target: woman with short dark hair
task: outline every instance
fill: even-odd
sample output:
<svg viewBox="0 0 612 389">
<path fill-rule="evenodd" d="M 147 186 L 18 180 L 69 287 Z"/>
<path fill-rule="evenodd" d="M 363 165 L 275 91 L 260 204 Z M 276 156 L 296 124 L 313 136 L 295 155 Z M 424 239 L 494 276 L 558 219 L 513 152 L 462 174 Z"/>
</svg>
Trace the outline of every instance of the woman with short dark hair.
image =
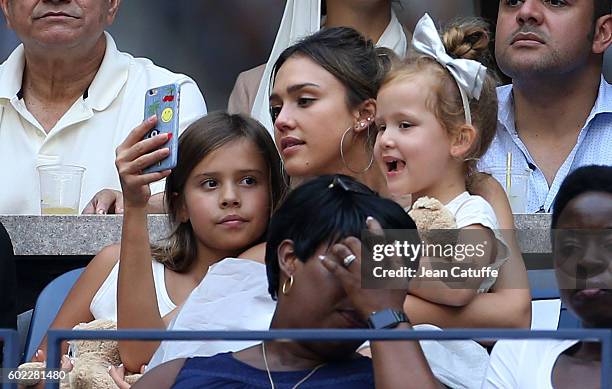
<svg viewBox="0 0 612 389">
<path fill-rule="evenodd" d="M 411 218 L 393 201 L 381 198 L 365 186 L 346 176 L 320 176 L 293 191 L 271 220 L 267 245 L 266 263 L 270 293 L 278 301 L 270 329 L 332 329 L 379 328 L 376 323 L 382 314 L 391 313 L 396 319 L 388 322 L 385 328 L 410 329 L 411 325 L 402 307 L 406 290 L 361 289 L 360 256 L 343 257 L 348 246 L 355 251 L 362 243 L 356 238 L 364 228 L 380 234 L 380 228 L 411 230 L 417 228 Z M 372 360 L 354 352 L 363 341 L 353 341 L 269 341 L 238 352 L 170 361 L 146 373 L 132 388 L 183 388 L 217 387 L 248 388 L 309 386 L 323 389 L 336 388 L 439 388 L 417 342 L 404 341 L 390 342 L 372 342 Z"/>
</svg>

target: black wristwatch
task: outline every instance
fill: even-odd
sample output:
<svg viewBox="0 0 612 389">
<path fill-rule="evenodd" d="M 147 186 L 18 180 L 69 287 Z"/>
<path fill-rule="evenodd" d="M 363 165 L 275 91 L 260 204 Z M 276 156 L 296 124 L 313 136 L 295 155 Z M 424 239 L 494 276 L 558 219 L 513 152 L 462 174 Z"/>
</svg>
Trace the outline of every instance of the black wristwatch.
<svg viewBox="0 0 612 389">
<path fill-rule="evenodd" d="M 409 319 L 403 311 L 388 308 L 383 310 L 375 312 L 370 315 L 368 319 L 368 324 L 370 328 L 375 329 L 389 329 L 397 327 L 401 323 L 409 323 Z"/>
</svg>

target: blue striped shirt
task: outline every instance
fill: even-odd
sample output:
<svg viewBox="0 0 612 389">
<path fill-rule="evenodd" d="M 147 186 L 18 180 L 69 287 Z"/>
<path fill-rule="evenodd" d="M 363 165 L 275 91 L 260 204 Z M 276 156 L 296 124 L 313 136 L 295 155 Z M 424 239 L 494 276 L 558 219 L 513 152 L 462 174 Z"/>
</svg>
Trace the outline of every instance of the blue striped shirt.
<svg viewBox="0 0 612 389">
<path fill-rule="evenodd" d="M 514 107 L 512 89 L 512 85 L 506 85 L 497 88 L 499 104 L 497 133 L 488 151 L 481 159 L 478 166 L 480 171 L 484 171 L 493 166 L 505 166 L 507 153 L 511 152 L 513 156 L 512 169 L 533 169 L 529 182 L 528 197 L 526 208 L 526 213 L 545 212 L 550 212 L 556 196 L 561 184 L 567 175 L 579 167 L 589 165 L 612 165 L 612 86 L 602 77 L 596 102 L 579 134 L 575 145 L 559 169 L 550 187 L 543 173 L 538 167 L 527 148 L 519 137 L 515 125 Z"/>
</svg>

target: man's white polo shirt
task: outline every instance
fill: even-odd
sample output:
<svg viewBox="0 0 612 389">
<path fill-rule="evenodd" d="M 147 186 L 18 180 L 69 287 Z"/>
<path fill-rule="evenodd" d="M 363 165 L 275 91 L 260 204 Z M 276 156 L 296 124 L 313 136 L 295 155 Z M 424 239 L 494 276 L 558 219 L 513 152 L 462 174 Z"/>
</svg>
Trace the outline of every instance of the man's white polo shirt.
<svg viewBox="0 0 612 389">
<path fill-rule="evenodd" d="M 98 191 L 105 188 L 120 190 L 119 178 L 115 166 L 115 150 L 133 128 L 144 120 L 144 93 L 151 88 L 177 82 L 181 84 L 181 94 L 179 111 L 181 131 L 194 121 L 207 113 L 203 95 L 194 81 L 182 74 L 176 74 L 155 65 L 149 59 L 135 58 L 126 53 L 119 52 L 111 36 L 105 32 L 107 45 L 104 59 L 93 81 L 83 96 L 79 98 L 51 130 L 47 133 L 26 107 L 21 91 L 25 60 L 23 44 L 19 46 L 0 67 L 0 184 L 0 214 L 40 214 L 40 193 L 37 166 L 52 163 L 59 163 L 83 166 L 86 170 L 84 175 L 79 208 L 80 212 Z M 152 193 L 163 192 L 163 181 L 151 185 Z"/>
</svg>

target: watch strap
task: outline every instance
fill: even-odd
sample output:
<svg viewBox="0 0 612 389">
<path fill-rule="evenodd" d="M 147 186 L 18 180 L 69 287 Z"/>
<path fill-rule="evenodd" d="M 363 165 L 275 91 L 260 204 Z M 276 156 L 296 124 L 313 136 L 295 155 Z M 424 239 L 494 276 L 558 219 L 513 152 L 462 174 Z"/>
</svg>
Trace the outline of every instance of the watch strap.
<svg viewBox="0 0 612 389">
<path fill-rule="evenodd" d="M 409 323 L 409 320 L 407 316 L 403 311 L 389 308 L 380 311 L 374 312 L 369 316 L 368 320 L 368 324 L 370 328 L 375 329 L 388 329 L 397 327 L 401 323 Z"/>
</svg>

